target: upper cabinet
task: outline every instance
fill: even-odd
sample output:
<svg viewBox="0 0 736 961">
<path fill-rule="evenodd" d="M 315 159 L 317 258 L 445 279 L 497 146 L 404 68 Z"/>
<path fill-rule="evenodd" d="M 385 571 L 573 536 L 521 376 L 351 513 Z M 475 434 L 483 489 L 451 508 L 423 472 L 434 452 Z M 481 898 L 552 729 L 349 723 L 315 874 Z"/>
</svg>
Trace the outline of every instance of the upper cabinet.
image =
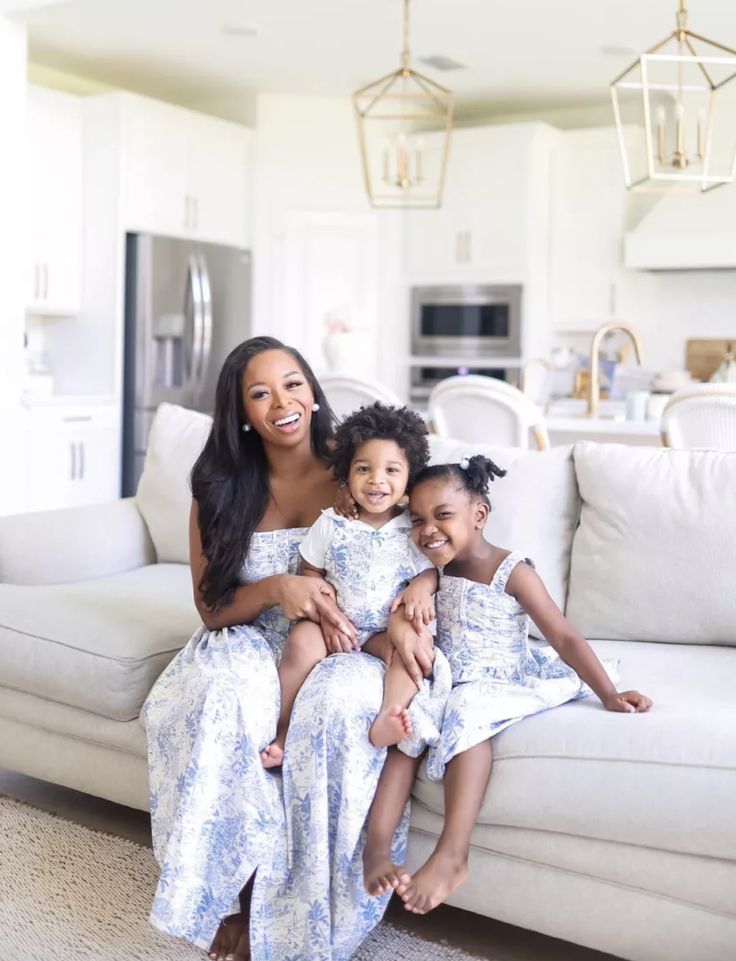
<svg viewBox="0 0 736 961">
<path fill-rule="evenodd" d="M 28 86 L 28 255 L 26 308 L 31 313 L 58 315 L 76 315 L 80 308 L 82 245 L 82 121 L 78 98 L 40 87 Z"/>
<path fill-rule="evenodd" d="M 549 290 L 552 325 L 556 331 L 590 331 L 617 315 L 622 264 L 623 239 L 627 192 L 624 186 L 619 148 L 614 127 L 569 130 L 562 134 L 552 157 L 550 264 Z"/>
<path fill-rule="evenodd" d="M 410 277 L 437 276 L 458 281 L 477 277 L 506 282 L 522 282 L 529 272 L 530 228 L 535 199 L 535 178 L 538 174 L 546 183 L 547 171 L 546 152 L 537 148 L 546 128 L 538 124 L 515 124 L 456 129 L 452 135 L 443 205 L 437 210 L 410 210 L 407 215 L 406 262 Z M 435 140 L 427 138 L 427 149 L 432 149 Z"/>
<path fill-rule="evenodd" d="M 124 174 L 123 217 L 127 229 L 239 246 L 248 246 L 246 195 L 251 131 L 244 127 L 143 97 L 118 94 L 123 111 L 123 170 Z"/>
</svg>

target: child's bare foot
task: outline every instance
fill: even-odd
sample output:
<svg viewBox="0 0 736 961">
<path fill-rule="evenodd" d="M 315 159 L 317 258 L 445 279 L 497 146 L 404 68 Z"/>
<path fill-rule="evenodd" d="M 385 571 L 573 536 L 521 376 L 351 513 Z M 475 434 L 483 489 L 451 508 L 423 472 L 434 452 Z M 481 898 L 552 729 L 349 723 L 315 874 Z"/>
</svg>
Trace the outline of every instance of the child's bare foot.
<svg viewBox="0 0 736 961">
<path fill-rule="evenodd" d="M 450 894 L 465 881 L 468 875 L 467 859 L 459 859 L 436 850 L 424 865 L 413 876 L 407 888 L 400 893 L 406 910 L 419 914 L 426 914 L 445 901 Z"/>
<path fill-rule="evenodd" d="M 401 865 L 397 865 L 391 860 L 390 851 L 373 849 L 367 844 L 363 854 L 364 876 L 364 883 L 367 893 L 373 896 L 379 896 L 394 890 L 401 891 L 405 890 L 411 881 L 411 877 Z"/>
<path fill-rule="evenodd" d="M 267 769 L 281 766 L 283 762 L 284 752 L 284 743 L 278 738 L 261 751 L 260 755 L 263 767 Z"/>
<path fill-rule="evenodd" d="M 219 927 L 208 952 L 208 957 L 213 961 L 248 961 L 250 957 L 248 918 L 244 915 L 239 913 L 225 917 Z"/>
<path fill-rule="evenodd" d="M 369 740 L 375 747 L 387 747 L 397 744 L 411 733 L 412 727 L 407 710 L 397 705 L 381 710 L 373 722 L 369 731 Z"/>
</svg>

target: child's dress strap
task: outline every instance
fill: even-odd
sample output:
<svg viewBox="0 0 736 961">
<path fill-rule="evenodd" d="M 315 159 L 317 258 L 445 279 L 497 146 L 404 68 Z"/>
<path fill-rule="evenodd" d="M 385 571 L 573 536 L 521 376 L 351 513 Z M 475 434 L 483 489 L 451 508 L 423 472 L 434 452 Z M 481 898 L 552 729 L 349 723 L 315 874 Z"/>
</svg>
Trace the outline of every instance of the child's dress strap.
<svg viewBox="0 0 736 961">
<path fill-rule="evenodd" d="M 520 551 L 512 551 L 501 563 L 497 569 L 492 579 L 491 584 L 494 588 L 500 592 L 504 592 L 509 578 L 512 572 L 517 565 L 522 562 L 527 563 L 534 568 L 533 561 L 527 557 Z"/>
</svg>

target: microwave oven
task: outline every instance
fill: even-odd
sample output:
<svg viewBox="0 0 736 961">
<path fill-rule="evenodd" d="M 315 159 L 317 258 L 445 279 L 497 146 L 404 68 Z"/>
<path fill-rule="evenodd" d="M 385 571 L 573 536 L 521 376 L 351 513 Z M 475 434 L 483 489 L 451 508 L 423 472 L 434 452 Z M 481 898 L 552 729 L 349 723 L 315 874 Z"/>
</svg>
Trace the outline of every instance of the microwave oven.
<svg viewBox="0 0 736 961">
<path fill-rule="evenodd" d="M 521 354 L 521 323 L 522 285 L 463 285 L 415 287 L 411 293 L 411 338 L 412 356 L 450 357 L 464 361 L 480 358 L 518 358 Z"/>
</svg>

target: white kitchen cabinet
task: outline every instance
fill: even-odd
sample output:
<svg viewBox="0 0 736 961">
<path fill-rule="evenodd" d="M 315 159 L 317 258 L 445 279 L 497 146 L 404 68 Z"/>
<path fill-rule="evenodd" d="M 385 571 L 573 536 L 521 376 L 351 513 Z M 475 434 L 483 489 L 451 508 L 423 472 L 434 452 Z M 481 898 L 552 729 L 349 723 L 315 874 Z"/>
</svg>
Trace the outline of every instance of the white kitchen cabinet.
<svg viewBox="0 0 736 961">
<path fill-rule="evenodd" d="M 0 465 L 0 516 L 25 512 L 26 506 L 27 419 L 27 413 L 25 409 L 18 407 L 4 409 L 0 407 Z"/>
<path fill-rule="evenodd" d="M 618 287 L 620 283 L 626 197 L 619 150 L 614 127 L 583 129 L 564 132 L 553 154 L 550 226 L 550 311 L 553 328 L 558 331 L 590 331 L 613 318 L 618 310 Z"/>
<path fill-rule="evenodd" d="M 407 216 L 406 264 L 410 276 L 456 279 L 482 274 L 485 278 L 507 281 L 522 280 L 528 270 L 527 253 L 528 225 L 535 159 L 534 142 L 537 125 L 515 124 L 456 129 L 452 136 L 443 204 L 438 210 L 410 210 Z M 435 135 L 427 139 L 427 150 L 435 147 Z"/>
<path fill-rule="evenodd" d="M 79 98 L 47 89 L 29 85 L 27 98 L 28 114 L 28 233 L 29 241 L 26 307 L 28 312 L 49 315 L 76 315 L 80 308 L 82 249 L 82 123 Z"/>
<path fill-rule="evenodd" d="M 250 139 L 250 131 L 244 127 L 143 97 L 126 94 L 122 96 L 124 124 L 123 146 L 125 186 L 123 208 L 123 218 L 128 229 L 239 246 L 246 246 L 246 189 Z"/>
<path fill-rule="evenodd" d="M 110 501 L 119 496 L 119 416 L 116 408 L 111 406 L 32 407 L 29 411 L 27 476 L 27 510 L 38 511 Z"/>
</svg>

